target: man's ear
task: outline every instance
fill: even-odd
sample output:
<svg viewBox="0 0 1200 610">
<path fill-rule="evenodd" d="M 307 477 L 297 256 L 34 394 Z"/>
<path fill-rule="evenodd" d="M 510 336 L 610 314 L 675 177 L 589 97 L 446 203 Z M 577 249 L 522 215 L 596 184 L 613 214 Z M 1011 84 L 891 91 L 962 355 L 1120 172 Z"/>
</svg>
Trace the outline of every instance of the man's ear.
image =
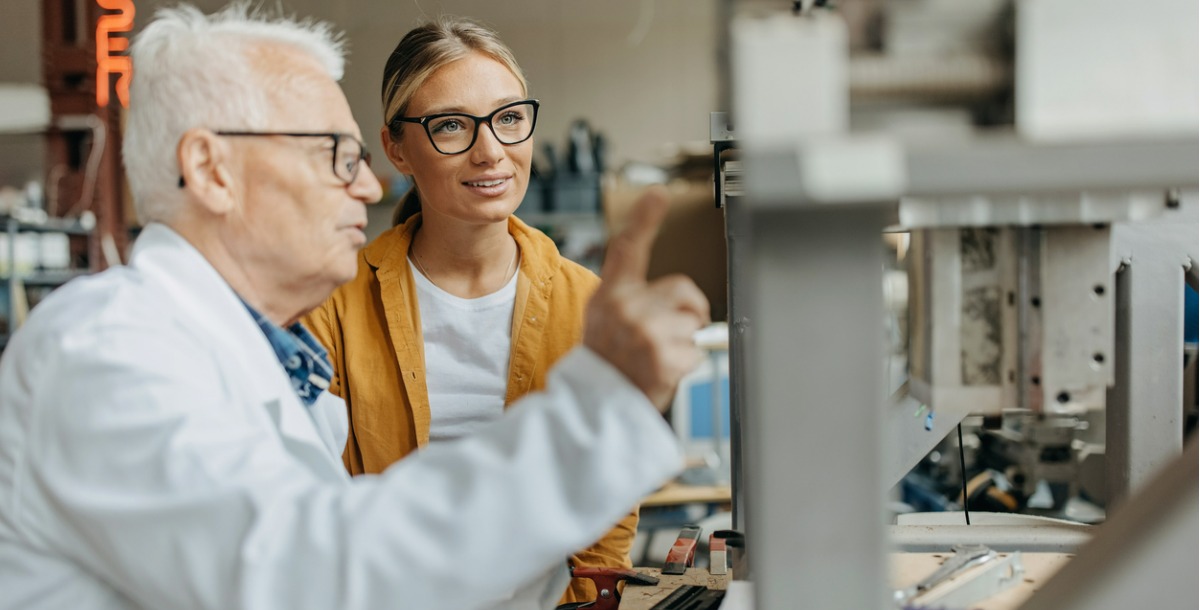
<svg viewBox="0 0 1200 610">
<path fill-rule="evenodd" d="M 194 128 L 185 132 L 181 138 L 177 147 L 177 159 L 181 174 L 180 188 L 190 191 L 191 197 L 212 214 L 224 215 L 237 206 L 236 185 L 229 167 L 230 158 L 227 147 L 220 137 L 209 130 L 201 128 Z"/>
<path fill-rule="evenodd" d="M 399 140 L 393 139 L 389 129 L 386 125 L 381 128 L 380 132 L 381 144 L 389 160 L 396 169 L 403 174 L 411 176 L 413 173 L 409 164 L 403 154 Z"/>
</svg>

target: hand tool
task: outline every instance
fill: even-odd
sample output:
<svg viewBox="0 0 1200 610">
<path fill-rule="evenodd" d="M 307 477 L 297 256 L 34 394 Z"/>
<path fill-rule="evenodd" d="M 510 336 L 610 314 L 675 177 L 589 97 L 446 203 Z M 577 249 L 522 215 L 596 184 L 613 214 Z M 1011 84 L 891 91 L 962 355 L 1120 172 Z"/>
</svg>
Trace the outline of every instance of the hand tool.
<svg viewBox="0 0 1200 610">
<path fill-rule="evenodd" d="M 669 552 L 662 573 L 666 575 L 681 575 L 693 564 L 697 542 L 701 533 L 701 528 L 696 525 L 686 525 L 681 530 L 673 546 Z"/>
<path fill-rule="evenodd" d="M 714 610 L 718 609 L 724 596 L 725 592 L 721 590 L 717 590 L 698 585 L 682 585 L 674 590 L 665 598 L 654 605 L 650 610 Z"/>
<path fill-rule="evenodd" d="M 929 576 L 908 588 L 903 590 L 895 590 L 894 595 L 895 601 L 902 604 L 933 588 L 942 582 L 951 578 L 969 568 L 992 560 L 997 557 L 996 552 L 984 545 L 957 545 L 953 547 L 954 555 L 949 558 L 935 571 Z"/>
<path fill-rule="evenodd" d="M 727 573 L 728 564 L 727 560 L 726 539 L 718 537 L 716 531 L 709 537 L 709 570 L 711 574 L 718 575 L 723 575 Z"/>
<path fill-rule="evenodd" d="M 727 569 L 728 578 L 731 580 L 735 579 L 738 570 L 744 567 L 743 560 L 745 553 L 745 539 L 744 534 L 736 530 L 718 530 L 713 533 L 713 538 L 723 541 L 726 549 L 726 561 L 725 565 Z M 716 565 L 711 563 L 710 559 L 710 565 Z"/>
<path fill-rule="evenodd" d="M 621 596 L 617 587 L 617 582 L 624 581 L 630 584 L 649 585 L 655 585 L 659 583 L 659 579 L 653 576 L 641 573 L 631 569 L 607 567 L 577 567 L 571 566 L 571 574 L 573 578 L 586 578 L 592 580 L 596 587 L 598 595 L 597 599 L 589 602 L 574 602 L 558 606 L 555 610 L 617 610 L 620 602 Z"/>
</svg>

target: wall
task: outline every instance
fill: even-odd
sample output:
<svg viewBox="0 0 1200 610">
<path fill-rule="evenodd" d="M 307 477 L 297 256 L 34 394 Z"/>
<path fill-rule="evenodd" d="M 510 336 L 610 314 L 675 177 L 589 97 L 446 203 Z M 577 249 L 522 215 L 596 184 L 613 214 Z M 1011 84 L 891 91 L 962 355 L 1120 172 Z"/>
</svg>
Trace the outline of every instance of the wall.
<svg viewBox="0 0 1200 610">
<path fill-rule="evenodd" d="M 382 176 L 394 175 L 377 140 L 382 120 L 379 91 L 385 61 L 405 31 L 441 14 L 472 17 L 495 29 L 512 48 L 531 82 L 531 95 L 542 102 L 536 139 L 564 147 L 569 123 L 581 117 L 607 137 L 612 167 L 629 160 L 659 161 L 682 142 L 708 143 L 708 113 L 716 108 L 716 0 L 526 0 L 518 3 L 489 0 L 347 0 L 335 3 L 318 0 L 280 0 L 287 11 L 330 21 L 347 33 L 351 49 L 342 85 L 376 161 L 375 168 Z M 137 24 L 151 18 L 154 6 L 174 4 L 174 0 L 139 0 Z M 390 213 L 386 205 L 372 209 L 371 229 L 382 230 Z M 225 1 L 202 0 L 195 3 L 206 11 L 223 6 Z"/>
<path fill-rule="evenodd" d="M 39 0 L 3 0 L 0 4 L 0 82 L 34 83 L 39 81 L 41 76 L 40 57 L 40 41 L 41 33 L 40 4 Z"/>
<path fill-rule="evenodd" d="M 41 76 L 41 37 L 40 0 L 0 0 L 0 82 L 15 83 L 39 83 Z M 28 180 L 41 177 L 42 172 L 44 149 L 40 137 L 25 135 L 19 136 L 0 134 L 0 186 L 21 186 Z"/>
<path fill-rule="evenodd" d="M 378 91 L 385 60 L 404 32 L 426 20 L 443 13 L 477 18 L 496 30 L 511 45 L 531 82 L 531 94 L 542 101 L 537 138 L 563 148 L 569 123 L 582 117 L 608 138 L 611 166 L 630 160 L 660 161 L 676 145 L 691 142 L 708 143 L 708 113 L 716 108 L 716 0 L 526 0 L 518 3 L 489 0 L 342 0 L 278 0 L 285 10 L 329 21 L 347 33 L 351 50 L 343 85 L 382 175 L 394 174 L 382 154 L 377 134 L 382 121 Z M 1 0 L 0 5 L 0 80 L 40 80 L 40 0 Z M 17 166 L 42 156 L 29 154 L 31 143 L 24 141 L 17 145 L 0 143 L 0 184 Z M 174 5 L 178 0 L 136 0 L 138 27 L 151 18 L 156 7 Z M 207 12 L 223 6 L 226 0 L 199 0 L 194 3 Z M 388 212 L 377 205 L 371 223 L 381 229 Z"/>
</svg>

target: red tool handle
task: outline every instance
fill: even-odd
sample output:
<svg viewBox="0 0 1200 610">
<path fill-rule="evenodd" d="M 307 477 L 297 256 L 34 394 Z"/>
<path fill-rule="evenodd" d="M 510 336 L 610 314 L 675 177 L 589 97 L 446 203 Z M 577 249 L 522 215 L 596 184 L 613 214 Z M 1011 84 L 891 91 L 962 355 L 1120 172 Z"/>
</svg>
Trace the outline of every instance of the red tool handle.
<svg viewBox="0 0 1200 610">
<path fill-rule="evenodd" d="M 593 581 L 597 590 L 597 599 L 592 603 L 574 605 L 575 608 L 590 610 L 617 610 L 621 599 L 617 587 L 617 583 L 623 580 L 633 583 L 651 585 L 659 583 L 658 579 L 631 569 L 607 567 L 573 567 L 571 571 L 572 576 L 576 578 L 586 578 Z"/>
<path fill-rule="evenodd" d="M 673 546 L 669 552 L 662 573 L 674 575 L 685 574 L 686 568 L 693 565 L 697 543 L 700 536 L 701 527 L 693 525 L 689 525 L 682 528 Z"/>
</svg>

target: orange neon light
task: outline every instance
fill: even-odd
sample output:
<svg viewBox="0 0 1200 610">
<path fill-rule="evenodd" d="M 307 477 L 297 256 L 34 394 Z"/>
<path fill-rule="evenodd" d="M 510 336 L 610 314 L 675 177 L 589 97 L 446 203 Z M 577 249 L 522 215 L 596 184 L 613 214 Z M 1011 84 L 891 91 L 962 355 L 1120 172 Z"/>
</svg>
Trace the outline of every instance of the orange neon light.
<svg viewBox="0 0 1200 610">
<path fill-rule="evenodd" d="M 109 100 L 109 77 L 114 74 L 117 76 L 116 89 L 118 100 L 123 107 L 128 107 L 129 85 L 132 74 L 132 66 L 130 58 L 126 55 L 111 55 L 127 51 L 128 39 L 123 37 L 113 37 L 112 34 L 132 31 L 135 8 L 132 0 L 97 0 L 97 4 L 104 9 L 118 11 L 117 13 L 99 16 L 96 29 L 96 54 L 97 64 L 96 97 L 98 106 L 107 107 Z"/>
</svg>

